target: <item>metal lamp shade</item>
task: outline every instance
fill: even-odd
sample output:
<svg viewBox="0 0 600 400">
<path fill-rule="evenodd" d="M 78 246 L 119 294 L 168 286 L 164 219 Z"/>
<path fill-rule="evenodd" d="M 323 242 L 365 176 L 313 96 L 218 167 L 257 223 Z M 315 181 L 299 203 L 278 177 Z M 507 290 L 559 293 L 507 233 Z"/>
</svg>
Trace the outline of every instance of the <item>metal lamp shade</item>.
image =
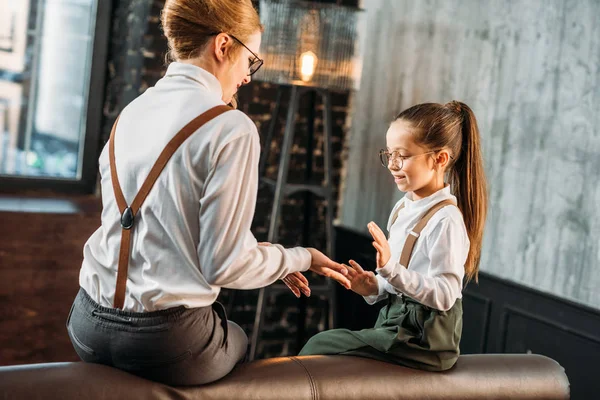
<svg viewBox="0 0 600 400">
<path fill-rule="evenodd" d="M 264 60 L 264 66 L 255 74 L 255 79 L 280 84 L 288 84 L 336 90 L 358 90 L 360 82 L 366 23 L 365 13 L 361 9 L 330 4 L 319 4 L 310 2 L 278 0 L 260 0 L 260 17 L 265 30 L 262 36 L 261 56 Z"/>
</svg>

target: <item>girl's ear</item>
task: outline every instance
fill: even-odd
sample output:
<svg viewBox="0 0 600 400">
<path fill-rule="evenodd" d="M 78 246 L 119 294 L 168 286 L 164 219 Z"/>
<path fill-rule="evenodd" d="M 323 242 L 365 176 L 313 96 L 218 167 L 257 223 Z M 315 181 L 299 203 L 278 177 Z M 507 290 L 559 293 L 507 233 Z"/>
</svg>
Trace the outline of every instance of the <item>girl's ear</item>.
<svg viewBox="0 0 600 400">
<path fill-rule="evenodd" d="M 450 158 L 449 151 L 445 149 L 441 149 L 436 155 L 434 155 L 435 159 L 435 163 L 437 167 L 441 168 L 443 171 L 447 166 L 449 162 Z"/>
</svg>

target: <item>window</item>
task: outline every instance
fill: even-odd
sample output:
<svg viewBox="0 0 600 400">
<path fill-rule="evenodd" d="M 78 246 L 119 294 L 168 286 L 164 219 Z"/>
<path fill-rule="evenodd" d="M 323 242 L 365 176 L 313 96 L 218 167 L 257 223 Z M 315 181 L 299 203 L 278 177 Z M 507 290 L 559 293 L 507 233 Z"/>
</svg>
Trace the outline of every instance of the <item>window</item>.
<svg viewBox="0 0 600 400">
<path fill-rule="evenodd" d="M 110 0 L 0 0 L 0 189 L 33 188 L 91 192 L 96 184 L 97 156 L 104 88 L 104 77 L 110 16 Z"/>
</svg>

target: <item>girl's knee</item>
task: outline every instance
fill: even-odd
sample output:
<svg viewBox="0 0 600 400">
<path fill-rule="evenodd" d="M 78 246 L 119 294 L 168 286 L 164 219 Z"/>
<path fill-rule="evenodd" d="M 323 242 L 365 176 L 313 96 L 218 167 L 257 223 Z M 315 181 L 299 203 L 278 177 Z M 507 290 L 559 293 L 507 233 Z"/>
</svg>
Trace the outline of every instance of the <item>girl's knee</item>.
<svg viewBox="0 0 600 400">
<path fill-rule="evenodd" d="M 299 355 L 310 355 L 325 354 L 330 347 L 329 345 L 331 337 L 334 335 L 336 330 L 329 330 L 318 333 L 310 338 L 301 350 Z"/>
</svg>

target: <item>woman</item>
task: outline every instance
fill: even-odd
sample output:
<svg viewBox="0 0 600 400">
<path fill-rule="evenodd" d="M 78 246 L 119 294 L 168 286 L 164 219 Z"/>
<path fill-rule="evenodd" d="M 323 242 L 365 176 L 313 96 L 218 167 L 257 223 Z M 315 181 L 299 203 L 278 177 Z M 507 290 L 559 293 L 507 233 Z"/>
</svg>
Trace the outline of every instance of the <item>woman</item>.
<svg viewBox="0 0 600 400">
<path fill-rule="evenodd" d="M 286 249 L 279 245 L 258 244 L 250 230 L 256 199 L 258 175 L 259 139 L 255 126 L 245 114 L 227 107 L 240 87 L 250 82 L 250 77 L 263 63 L 258 56 L 262 27 L 250 0 L 167 0 L 162 15 L 162 23 L 174 62 L 170 64 L 165 76 L 125 108 L 116 122 L 108 144 L 99 159 L 103 202 L 102 225 L 85 244 L 79 291 L 68 318 L 67 329 L 76 351 L 83 361 L 110 365 L 149 379 L 173 385 L 195 385 L 215 381 L 230 372 L 246 353 L 247 337 L 238 325 L 227 320 L 222 306 L 215 301 L 221 288 L 252 289 L 268 285 L 282 278 L 296 295 L 309 293 L 306 280 L 298 272 L 308 270 L 331 277 L 349 287 L 345 269 L 315 249 L 296 248 Z"/>
</svg>

